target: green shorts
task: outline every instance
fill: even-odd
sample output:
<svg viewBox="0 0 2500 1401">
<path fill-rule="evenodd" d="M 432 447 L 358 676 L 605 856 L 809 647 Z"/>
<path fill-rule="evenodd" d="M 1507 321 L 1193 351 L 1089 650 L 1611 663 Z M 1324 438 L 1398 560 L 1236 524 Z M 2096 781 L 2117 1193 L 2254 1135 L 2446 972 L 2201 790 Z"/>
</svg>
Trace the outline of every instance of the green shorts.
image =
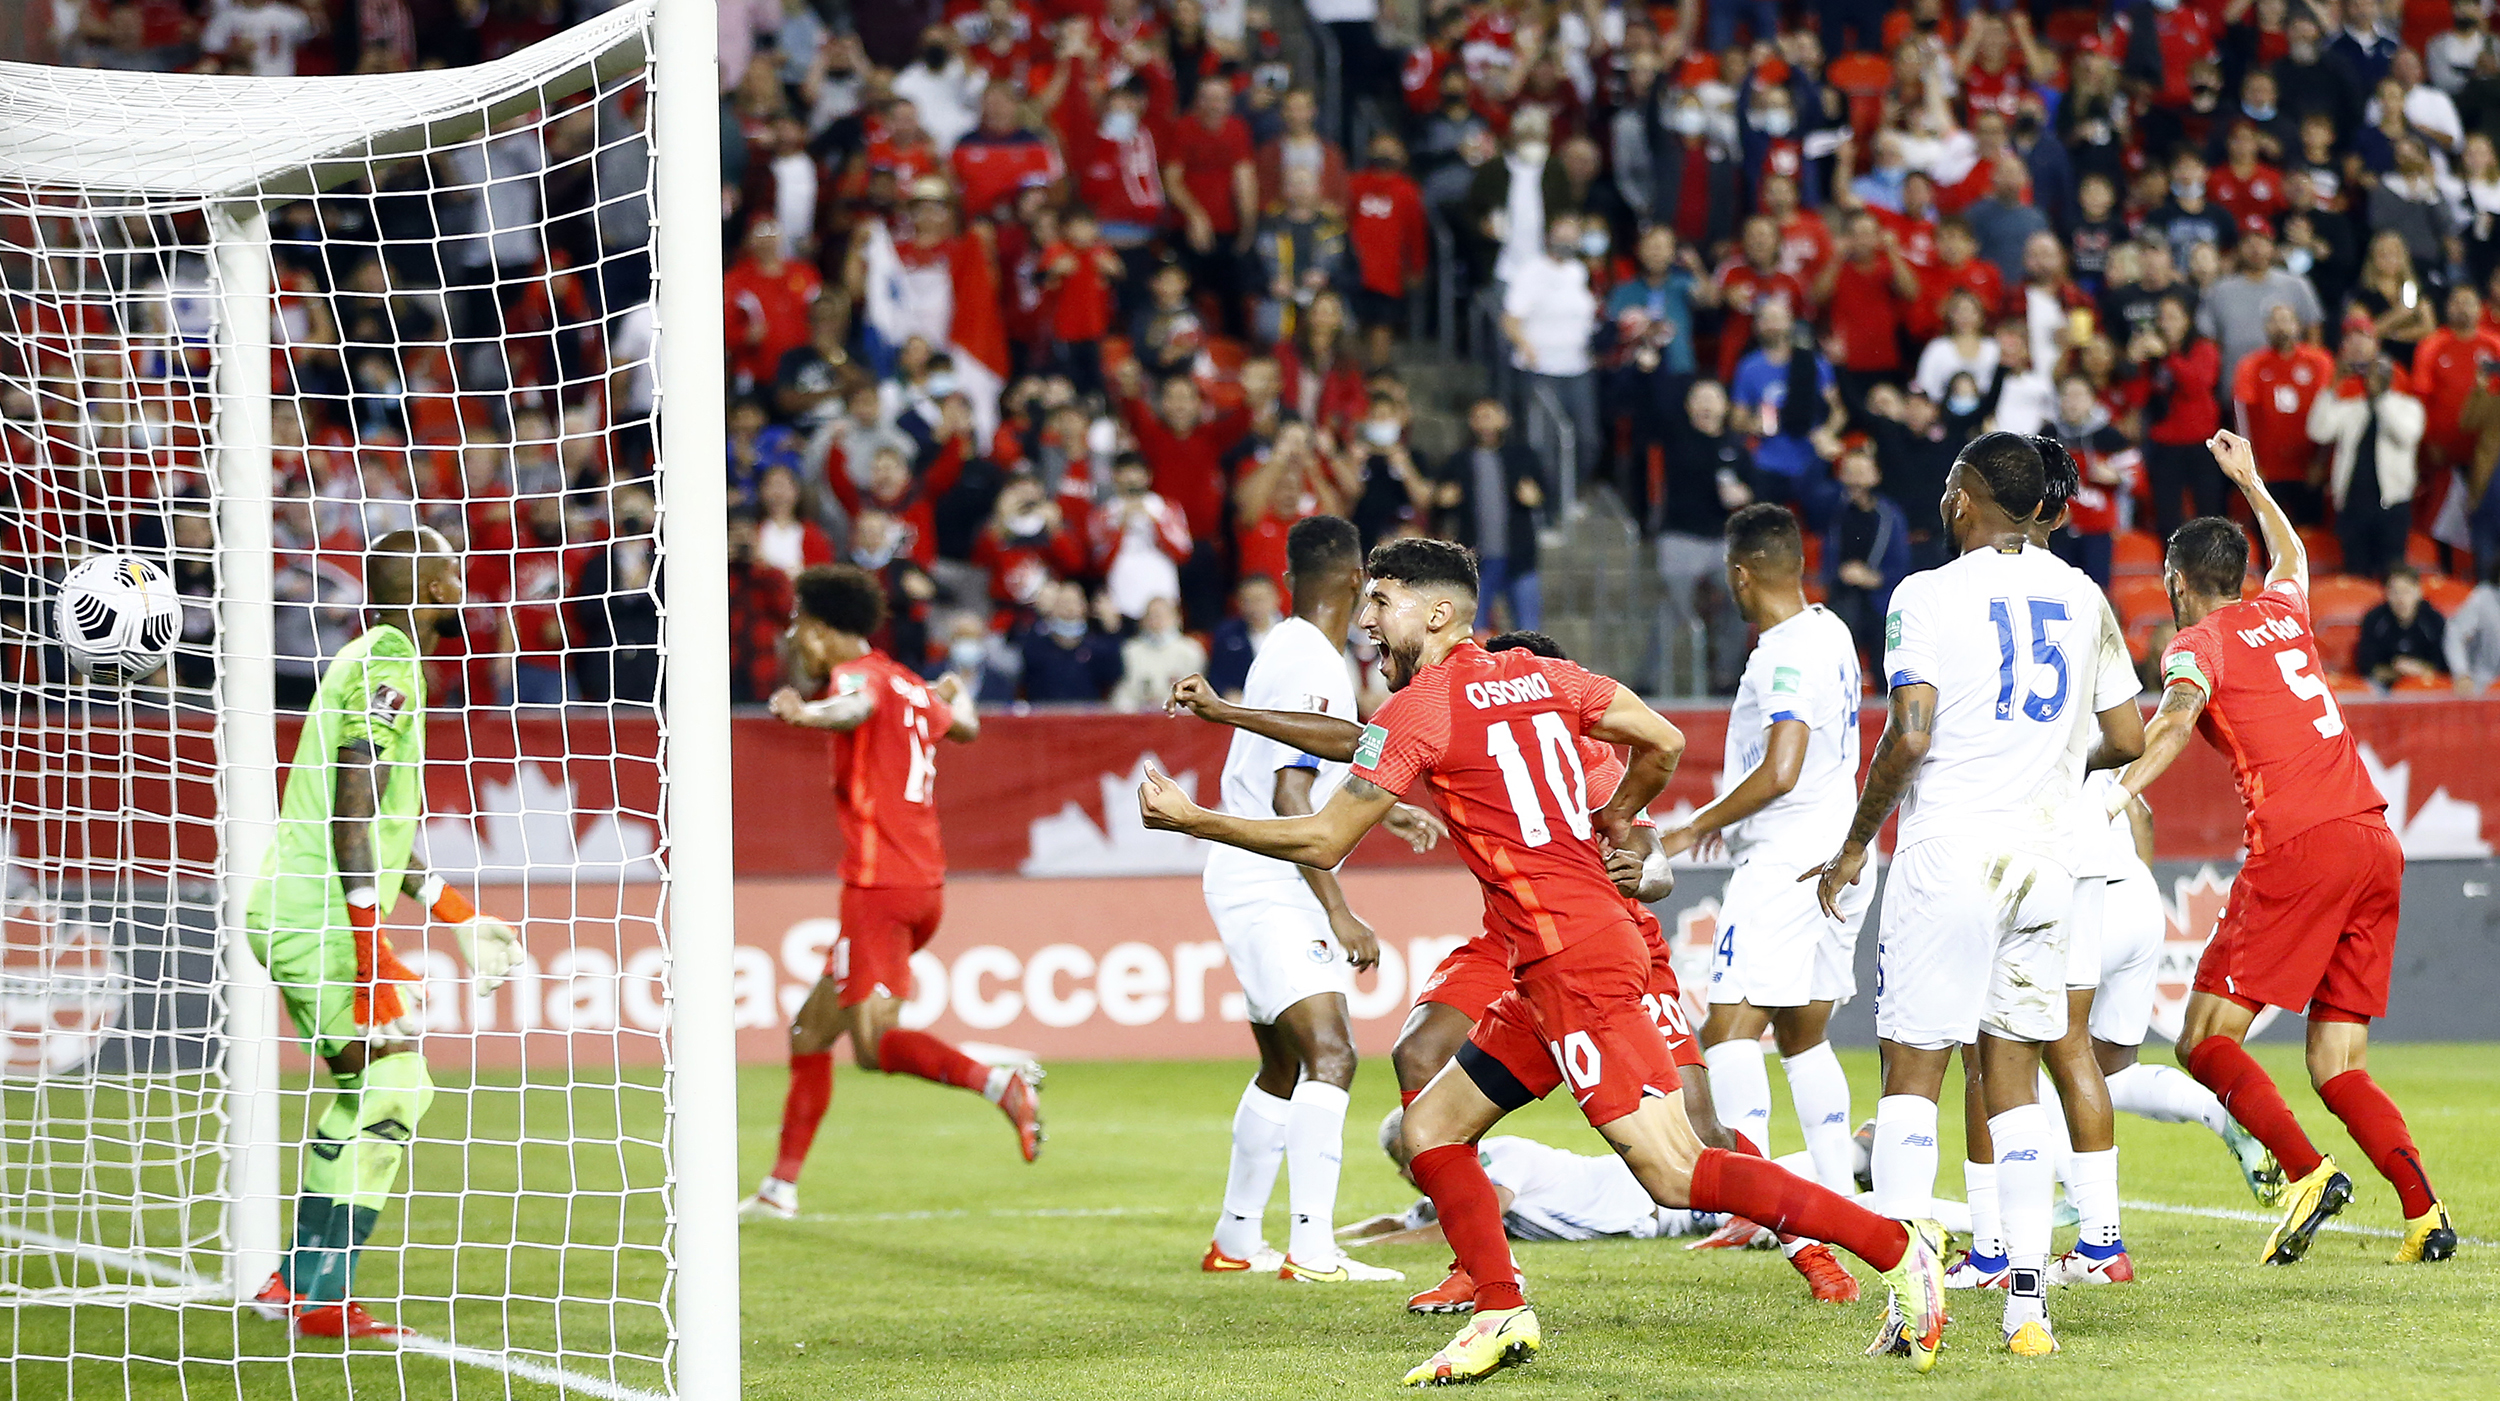
<svg viewBox="0 0 2500 1401">
<path fill-rule="evenodd" d="M 313 1054 L 325 1060 L 366 1039 L 354 1018 L 354 993 L 358 983 L 353 932 L 345 926 L 323 931 L 251 929 L 248 935 L 253 952 L 273 979 L 293 1024 Z"/>
</svg>

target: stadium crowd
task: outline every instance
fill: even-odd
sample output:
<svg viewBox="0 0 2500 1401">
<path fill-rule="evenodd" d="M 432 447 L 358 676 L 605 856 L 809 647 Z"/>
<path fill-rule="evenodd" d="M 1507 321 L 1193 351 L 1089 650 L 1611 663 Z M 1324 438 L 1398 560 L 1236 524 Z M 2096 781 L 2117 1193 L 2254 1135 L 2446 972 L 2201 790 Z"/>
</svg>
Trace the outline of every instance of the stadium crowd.
<svg viewBox="0 0 2500 1401">
<path fill-rule="evenodd" d="M 720 13 L 735 696 L 769 695 L 798 569 L 847 559 L 883 572 L 894 604 L 889 650 L 923 672 L 964 671 L 984 701 L 1153 703 L 1173 677 L 1203 668 L 1230 689 L 1282 607 L 1284 532 L 1309 514 L 1348 515 L 1365 540 L 1428 531 L 1474 545 L 1487 573 L 1485 624 L 1540 622 L 1539 535 L 1603 483 L 1651 540 L 1673 624 L 1705 634 L 1713 688 L 1732 686 L 1745 637 L 1720 584 L 1720 524 L 1753 499 L 1788 503 L 1808 526 L 1818 593 L 1874 651 L 1893 586 L 1944 557 L 1934 504 L 1958 447 L 1987 425 L 2065 438 L 2087 478 L 2058 548 L 2104 584 L 2144 656 L 2168 626 L 2158 539 L 2183 518 L 2228 504 L 2204 438 L 2236 424 L 2311 540 L 2319 631 L 2343 686 L 2482 689 L 2500 662 L 2500 48 L 2482 0 L 2150 0 L 2125 6 L 1821 0 L 1643 7 L 1612 0 L 1249 0 L 724 0 Z M 300 490 L 280 507 L 280 544 L 305 560 L 429 513 L 469 547 L 472 644 L 443 684 L 518 702 L 648 697 L 654 689 L 646 231 L 638 91 L 625 90 L 275 216 L 287 312 L 277 441 Z M 389 71 L 497 57 L 584 17 L 554 0 L 233 0 L 195 12 L 175 0 L 58 0 L 53 31 L 63 62 L 267 74 Z M 1494 393 L 1475 403 L 1431 403 L 1403 372 L 1446 345 L 1493 369 Z M 307 633 L 352 610 L 353 579 L 308 562 L 286 575 Z"/>
</svg>

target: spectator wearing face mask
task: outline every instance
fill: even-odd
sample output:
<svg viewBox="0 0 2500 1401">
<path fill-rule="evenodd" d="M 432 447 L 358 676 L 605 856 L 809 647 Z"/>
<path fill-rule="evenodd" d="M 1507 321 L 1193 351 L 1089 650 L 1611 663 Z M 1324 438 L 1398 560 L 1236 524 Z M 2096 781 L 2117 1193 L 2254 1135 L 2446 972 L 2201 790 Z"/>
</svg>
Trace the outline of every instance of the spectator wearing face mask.
<svg viewBox="0 0 2500 1401">
<path fill-rule="evenodd" d="M 1356 439 L 1350 446 L 1360 461 L 1361 481 L 1350 515 L 1366 552 L 1381 540 L 1415 532 L 1430 510 L 1433 486 L 1405 442 L 1408 412 L 1397 395 L 1381 389 L 1370 394 L 1370 411 L 1357 429 Z"/>
<path fill-rule="evenodd" d="M 966 693 L 982 706 L 1007 705 L 1017 700 L 1022 659 L 1021 650 L 1005 637 L 988 629 L 981 615 L 958 612 L 946 623 L 943 671 L 960 677 Z"/>
<path fill-rule="evenodd" d="M 1180 565 L 1190 557 L 1192 540 L 1184 513 L 1152 490 L 1152 471 L 1138 454 L 1124 453 L 1114 460 L 1112 476 L 1113 495 L 1092 514 L 1092 569 L 1101 576 L 1113 607 L 1125 618 L 1139 618 L 1154 600 L 1180 598 Z"/>
<path fill-rule="evenodd" d="M 1430 239 L 1420 190 L 1406 172 L 1405 148 L 1393 133 L 1383 131 L 1372 138 L 1366 167 L 1351 177 L 1348 209 L 1349 235 L 1355 266 L 1353 293 L 1357 320 L 1370 342 L 1370 359 L 1375 363 L 1387 363 L 1394 339 L 1407 323 L 1409 299 L 1420 290 L 1430 267 Z"/>
<path fill-rule="evenodd" d="M 1122 666 L 1119 642 L 1091 626 L 1085 589 L 1073 582 L 1054 582 L 1044 585 L 1039 596 L 1039 618 L 1026 635 L 1022 650 L 1021 685 L 1025 701 L 1036 703 L 1099 702 L 1119 680 Z"/>
<path fill-rule="evenodd" d="M 1112 709 L 1130 713 L 1160 709 L 1179 679 L 1204 672 L 1208 658 L 1203 645 L 1180 630 L 1180 616 L 1175 599 L 1157 598 L 1147 606 L 1136 632 L 1121 647 L 1122 676 L 1111 695 Z"/>
<path fill-rule="evenodd" d="M 1598 306 L 1579 247 L 1580 219 L 1564 214 L 1550 220 L 1546 252 L 1518 264 L 1502 295 L 1502 329 L 1510 344 L 1512 365 L 1527 376 L 1522 398 L 1531 448 L 1544 460 L 1559 463 L 1579 481 L 1586 481 L 1599 456 L 1593 349 Z"/>
<path fill-rule="evenodd" d="M 1062 510 L 1032 474 L 1020 473 L 1007 482 L 996 499 L 991 518 L 974 541 L 970 562 L 988 575 L 990 600 L 1004 613 L 1032 608 L 1049 582 L 1085 573 L 1088 561 L 1083 537 L 1068 528 Z"/>
</svg>

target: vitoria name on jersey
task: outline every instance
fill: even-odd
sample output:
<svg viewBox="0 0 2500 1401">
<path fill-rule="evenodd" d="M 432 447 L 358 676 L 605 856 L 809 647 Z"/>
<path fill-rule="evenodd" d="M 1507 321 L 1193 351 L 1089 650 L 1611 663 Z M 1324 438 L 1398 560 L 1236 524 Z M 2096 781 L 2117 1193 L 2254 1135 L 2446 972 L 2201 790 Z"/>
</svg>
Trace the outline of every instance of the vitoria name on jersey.
<svg viewBox="0 0 2500 1401">
<path fill-rule="evenodd" d="M 1467 683 L 1463 693 L 1470 705 L 1479 709 L 1520 703 L 1533 700 L 1551 700 L 1553 693 L 1548 678 L 1540 671 L 1512 678 Z"/>
</svg>

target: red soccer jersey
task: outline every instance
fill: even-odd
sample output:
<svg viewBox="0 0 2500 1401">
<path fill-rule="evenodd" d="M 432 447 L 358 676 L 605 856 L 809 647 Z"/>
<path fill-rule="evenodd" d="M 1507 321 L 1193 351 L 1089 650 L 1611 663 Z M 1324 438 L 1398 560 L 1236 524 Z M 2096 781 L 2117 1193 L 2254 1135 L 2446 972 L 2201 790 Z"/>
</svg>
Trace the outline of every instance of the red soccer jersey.
<svg viewBox="0 0 2500 1401">
<path fill-rule="evenodd" d="M 1901 369 L 1899 334 L 1906 310 L 1894 286 L 1890 260 L 1880 257 L 1868 268 L 1851 261 L 1842 261 L 1833 284 L 1828 323 L 1839 343 L 1839 366 L 1856 372 L 1887 372 Z"/>
<path fill-rule="evenodd" d="M 1392 792 L 1403 793 L 1427 777 L 1468 866 L 1483 887 L 1486 928 L 1507 945 L 1513 967 L 1554 954 L 1586 938 L 1633 922 L 1608 875 L 1589 819 L 1591 791 L 1578 743 L 1613 700 L 1617 684 L 1572 664 L 1516 650 L 1492 655 L 1471 642 L 1462 642 L 1441 662 L 1420 672 L 1376 714 L 1358 744 L 1352 772 Z"/>
<path fill-rule="evenodd" d="M 847 886 L 930 889 L 943 884 L 945 863 L 934 795 L 937 744 L 952 726 L 951 710 L 918 676 L 881 653 L 873 651 L 833 670 L 832 694 L 872 691 L 876 700 L 869 717 L 853 730 L 831 734 L 828 745 L 838 824 L 844 847 L 838 875 Z"/>
<path fill-rule="evenodd" d="M 1739 258 L 1725 266 L 1717 275 L 1726 312 L 1720 333 L 1720 380 L 1731 380 L 1737 363 L 1753 348 L 1753 310 L 1758 303 L 1767 297 L 1781 296 L 1801 319 L 1811 314 L 1811 305 L 1804 284 L 1788 272 L 1775 270 L 1766 274 Z"/>
<path fill-rule="evenodd" d="M 1181 167 L 1183 185 L 1191 198 L 1206 212 L 1213 231 L 1220 235 L 1237 235 L 1245 218 L 1256 220 L 1256 209 L 1242 209 L 1237 202 L 1234 181 L 1236 167 L 1254 160 L 1254 146 L 1247 124 L 1238 116 L 1228 116 L 1212 132 L 1192 113 L 1173 123 L 1157 144 L 1165 160 Z"/>
<path fill-rule="evenodd" d="M 2462 337 L 2442 326 L 2418 343 L 2412 363 L 2412 392 L 2422 401 L 2426 422 L 2424 443 L 2445 451 L 2452 460 L 2470 455 L 2473 436 L 2460 430 L 2460 415 L 2477 379 L 2479 365 L 2500 360 L 2500 336 L 2479 328 Z"/>
<path fill-rule="evenodd" d="M 2287 208 L 2279 172 L 2263 163 L 2256 163 L 2248 175 L 2242 176 L 2227 164 L 2209 172 L 2206 190 L 2207 199 L 2240 220 L 2244 227 L 2271 229 L 2271 221 Z"/>
<path fill-rule="evenodd" d="M 2249 813 L 2244 843 L 2251 857 L 2281 845 L 2311 828 L 2344 817 L 2384 811 L 2385 802 L 2367 772 L 2321 668 L 2306 593 L 2297 584 L 2272 584 L 2258 597 L 2227 605 L 2177 634 L 2164 654 L 2164 686 L 2191 685 L 2207 693 L 2198 730 L 2232 762 L 2236 785 Z"/>
<path fill-rule="evenodd" d="M 2307 415 L 2317 395 L 2334 377 L 2334 359 L 2320 347 L 2297 343 L 2289 354 L 2278 354 L 2268 345 L 2244 356 L 2235 371 L 2233 394 L 2242 433 L 2249 437 L 2261 476 L 2268 482 L 2304 481 L 2317 450 L 2306 434 Z"/>
</svg>

